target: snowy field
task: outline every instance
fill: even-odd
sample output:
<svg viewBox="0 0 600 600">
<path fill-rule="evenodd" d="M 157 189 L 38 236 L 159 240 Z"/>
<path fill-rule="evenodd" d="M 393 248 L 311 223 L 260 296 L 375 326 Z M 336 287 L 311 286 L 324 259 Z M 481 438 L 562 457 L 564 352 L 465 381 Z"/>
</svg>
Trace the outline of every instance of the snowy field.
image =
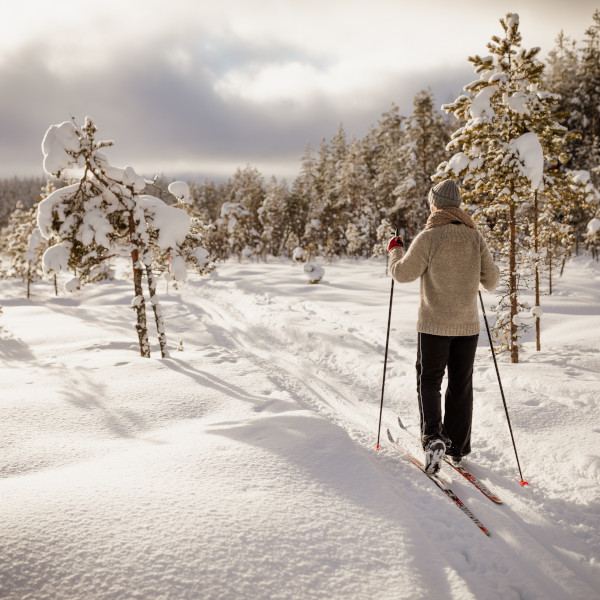
<svg viewBox="0 0 600 600">
<path fill-rule="evenodd" d="M 22 283 L 2 281 L 0 328 L 1 395 L 0 452 L 0 596 L 3 600 L 86 599 L 200 599 L 204 600 L 321 599 L 587 599 L 600 597 L 600 264 L 581 256 L 568 264 L 551 297 L 543 297 L 542 352 L 536 353 L 529 333 L 518 366 L 500 357 L 499 366 L 527 488 L 521 487 L 497 380 L 484 328 L 475 365 L 474 451 L 468 464 L 505 502 L 498 507 L 445 466 L 443 476 L 493 535 L 487 537 L 427 479 L 390 447 L 384 435 L 387 425 L 397 433 L 396 413 L 414 430 L 418 422 L 414 372 L 418 283 L 395 286 L 381 452 L 375 449 L 390 286 L 382 261 L 343 261 L 328 265 L 321 285 L 306 285 L 301 266 L 286 262 L 220 264 L 212 276 L 189 282 L 178 291 L 161 289 L 172 358 L 161 360 L 156 345 L 151 359 L 139 358 L 132 309 L 133 285 L 123 279 L 91 286 L 70 297 L 54 297 L 50 284 L 36 284 L 29 302 Z M 483 295 L 488 307 L 494 296 Z"/>
</svg>

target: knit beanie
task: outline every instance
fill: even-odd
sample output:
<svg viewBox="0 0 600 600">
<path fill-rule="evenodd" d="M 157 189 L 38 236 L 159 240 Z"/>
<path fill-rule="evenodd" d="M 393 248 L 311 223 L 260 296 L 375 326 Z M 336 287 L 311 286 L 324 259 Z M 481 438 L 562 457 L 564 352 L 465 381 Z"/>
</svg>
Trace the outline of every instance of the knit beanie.
<svg viewBox="0 0 600 600">
<path fill-rule="evenodd" d="M 462 201 L 461 195 L 457 185 L 454 181 L 449 179 L 438 183 L 430 189 L 428 197 L 429 203 L 438 208 L 449 206 L 454 207 L 459 207 Z"/>
</svg>

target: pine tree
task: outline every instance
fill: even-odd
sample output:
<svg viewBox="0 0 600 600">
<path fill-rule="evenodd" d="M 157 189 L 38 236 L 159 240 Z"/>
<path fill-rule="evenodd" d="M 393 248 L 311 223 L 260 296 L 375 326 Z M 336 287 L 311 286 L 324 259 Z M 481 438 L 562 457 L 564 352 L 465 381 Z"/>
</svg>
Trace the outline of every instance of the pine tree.
<svg viewBox="0 0 600 600">
<path fill-rule="evenodd" d="M 577 85 L 574 91 L 572 102 L 572 110 L 569 122 L 572 129 L 581 135 L 581 141 L 575 152 L 575 168 L 588 170 L 592 175 L 592 182 L 598 187 L 600 183 L 600 114 L 598 110 L 600 103 L 600 10 L 596 10 L 593 16 L 593 25 L 588 28 L 585 33 L 584 47 L 580 51 L 580 60 L 576 79 Z"/>
<path fill-rule="evenodd" d="M 337 198 L 335 206 L 337 216 L 337 229 L 332 232 L 326 250 L 329 255 L 340 255 L 346 250 L 349 255 L 355 257 L 361 256 L 368 257 L 375 243 L 375 232 L 380 220 L 378 212 L 375 207 L 373 189 L 362 141 L 357 138 L 353 138 L 346 154 L 338 164 L 335 180 L 335 191 Z"/>
<path fill-rule="evenodd" d="M 135 297 L 131 303 L 136 313 L 136 324 L 141 356 L 150 357 L 144 295 L 142 283 L 144 273 L 147 278 L 151 304 L 156 322 L 161 355 L 168 357 L 167 343 L 163 317 L 156 293 L 156 281 L 153 272 L 152 247 L 156 246 L 163 252 L 171 254 L 171 268 L 176 279 L 184 280 L 186 276 L 186 264 L 192 263 L 201 273 L 210 268 L 207 253 L 199 244 L 199 240 L 190 232 L 190 218 L 183 210 L 166 204 L 160 199 L 143 193 L 148 183 L 130 167 L 123 169 L 112 166 L 101 150 L 113 144 L 95 140 L 96 125 L 88 117 L 81 128 L 71 121 L 49 127 L 42 144 L 45 171 L 57 178 L 67 176 L 74 182 L 49 194 L 38 206 L 38 225 L 43 236 L 47 239 L 55 236 L 58 242 L 46 251 L 43 258 L 45 272 L 49 273 L 72 269 L 78 275 L 65 285 L 70 291 L 90 281 L 97 267 L 114 256 L 127 256 L 131 259 Z"/>
<path fill-rule="evenodd" d="M 493 36 L 488 46 L 493 55 L 485 58 L 478 56 L 468 58 L 479 77 L 464 87 L 464 93 L 454 102 L 444 107 L 446 111 L 455 115 L 463 124 L 452 136 L 448 149 L 459 150 L 449 161 L 441 164 L 436 178 L 463 177 L 464 200 L 478 208 L 475 216 L 488 238 L 498 258 L 503 259 L 501 297 L 498 307 L 498 319 L 495 325 L 496 332 L 505 331 L 512 362 L 519 362 L 519 333 L 529 325 L 519 314 L 519 308 L 527 308 L 520 300 L 520 293 L 530 285 L 529 278 L 534 276 L 527 269 L 530 246 L 530 233 L 527 216 L 532 215 L 536 192 L 551 196 L 562 185 L 556 176 L 544 176 L 544 160 L 554 164 L 557 158 L 565 161 L 564 149 L 568 132 L 553 120 L 554 107 L 559 97 L 541 89 L 544 64 L 537 59 L 539 48 L 522 49 L 518 15 L 508 14 L 500 22 L 504 32 L 504 37 Z"/>
<path fill-rule="evenodd" d="M 248 165 L 243 170 L 238 168 L 232 179 L 228 182 L 226 194 L 227 201 L 222 204 L 219 222 L 220 235 L 225 239 L 230 254 L 234 254 L 240 260 L 261 252 L 260 242 L 262 227 L 258 211 L 264 201 L 265 193 L 262 174 L 256 169 Z"/>
<path fill-rule="evenodd" d="M 395 211 L 402 214 L 405 227 L 405 235 L 408 242 L 425 226 L 429 215 L 428 192 L 432 185 L 431 178 L 436 172 L 436 167 L 447 157 L 446 146 L 449 140 L 449 135 L 442 115 L 436 110 L 432 92 L 423 90 L 415 96 L 413 103 L 414 109 L 411 118 L 407 119 L 405 133 L 402 145 L 398 149 L 398 161 L 402 167 L 402 176 L 393 193 L 396 198 Z"/>
<path fill-rule="evenodd" d="M 385 219 L 389 219 L 398 227 L 405 225 L 405 216 L 395 209 L 395 192 L 402 180 L 406 178 L 408 170 L 407 165 L 402 162 L 400 150 L 405 143 L 406 133 L 405 117 L 400 115 L 398 107 L 393 103 L 391 110 L 382 114 L 377 124 L 365 138 L 367 164 L 370 170 L 374 194 L 374 206 Z"/>
<path fill-rule="evenodd" d="M 302 238 L 309 256 L 321 254 L 330 224 L 328 203 L 330 182 L 333 172 L 331 165 L 331 151 L 329 143 L 323 138 L 320 146 L 315 168 L 314 186 L 315 194 L 309 205 L 305 228 Z"/>
<path fill-rule="evenodd" d="M 310 209 L 316 205 L 318 200 L 317 165 L 317 159 L 310 141 L 306 146 L 301 162 L 300 172 L 294 181 L 288 203 L 288 213 L 287 218 L 290 229 L 290 234 L 286 244 L 286 249 L 291 253 L 298 246 L 305 243 L 304 236 Z"/>
<path fill-rule="evenodd" d="M 337 174 L 348 152 L 348 146 L 344 129 L 341 123 L 336 134 L 329 143 L 323 140 L 320 149 L 316 169 L 317 174 L 316 181 L 317 197 L 316 202 L 310 207 L 303 239 L 304 237 L 309 253 L 313 255 L 324 253 L 330 257 L 340 253 L 345 247 L 344 228 L 339 220 L 343 209 L 343 203 L 338 203 L 340 189 L 338 183 L 339 179 Z"/>
<path fill-rule="evenodd" d="M 262 230 L 262 244 L 265 254 L 269 254 L 276 257 L 281 255 L 286 243 L 288 235 L 290 234 L 290 225 L 288 219 L 288 211 L 289 191 L 286 181 L 278 182 L 274 175 L 266 188 L 265 197 L 262 205 L 258 210 L 259 218 L 261 222 Z"/>
<path fill-rule="evenodd" d="M 19 278 L 26 283 L 26 298 L 30 298 L 31 284 L 43 277 L 42 260 L 42 255 L 48 247 L 48 242 L 42 238 L 40 231 L 37 226 L 37 203 L 31 208 L 27 209 L 19 202 L 9 218 L 7 226 L 2 232 L 1 241 L 6 256 L 9 260 L 9 267 L 1 273 L 5 277 L 14 277 Z"/>
</svg>

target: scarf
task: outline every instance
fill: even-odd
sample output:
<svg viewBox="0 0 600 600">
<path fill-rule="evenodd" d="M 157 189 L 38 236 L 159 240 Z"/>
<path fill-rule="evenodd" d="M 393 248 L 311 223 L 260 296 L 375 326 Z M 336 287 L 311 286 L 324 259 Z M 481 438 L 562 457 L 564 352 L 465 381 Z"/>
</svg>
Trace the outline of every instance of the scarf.
<svg viewBox="0 0 600 600">
<path fill-rule="evenodd" d="M 462 223 L 473 229 L 478 229 L 472 218 L 459 208 L 447 206 L 439 209 L 431 213 L 428 218 L 425 229 L 432 229 L 436 227 L 452 223 L 457 221 Z"/>
</svg>

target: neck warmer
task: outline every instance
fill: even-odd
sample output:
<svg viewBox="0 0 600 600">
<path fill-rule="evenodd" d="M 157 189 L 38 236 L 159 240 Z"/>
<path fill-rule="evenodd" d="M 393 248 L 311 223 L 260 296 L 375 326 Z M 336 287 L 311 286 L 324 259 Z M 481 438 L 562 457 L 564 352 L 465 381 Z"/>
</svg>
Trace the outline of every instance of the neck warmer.
<svg viewBox="0 0 600 600">
<path fill-rule="evenodd" d="M 478 229 L 473 219 L 458 207 L 443 207 L 430 214 L 425 229 L 432 229 L 436 227 L 452 223 L 457 221 L 462 223 L 473 229 Z"/>
</svg>

